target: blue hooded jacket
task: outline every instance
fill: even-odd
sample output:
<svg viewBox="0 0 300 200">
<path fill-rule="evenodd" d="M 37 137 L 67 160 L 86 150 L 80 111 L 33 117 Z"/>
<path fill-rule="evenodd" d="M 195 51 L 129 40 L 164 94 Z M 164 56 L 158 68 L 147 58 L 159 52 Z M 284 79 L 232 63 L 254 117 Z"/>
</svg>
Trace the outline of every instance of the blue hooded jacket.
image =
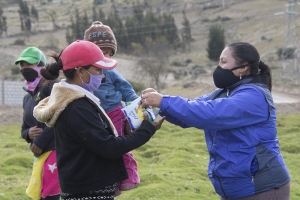
<svg viewBox="0 0 300 200">
<path fill-rule="evenodd" d="M 99 98 L 101 103 L 101 107 L 107 112 L 114 110 L 117 107 L 121 105 L 121 101 L 127 102 L 135 100 L 138 97 L 135 92 L 131 84 L 120 74 L 119 75 L 118 71 L 115 69 L 111 70 L 103 70 L 103 74 L 104 73 L 106 77 L 105 82 L 102 83 L 96 91 L 94 91 L 94 95 Z"/>
<path fill-rule="evenodd" d="M 183 128 L 194 127 L 204 129 L 207 147 L 210 157 L 208 165 L 208 175 L 217 193 L 224 198 L 237 199 L 250 196 L 277 188 L 289 182 L 290 178 L 289 174 L 280 151 L 277 135 L 276 122 L 276 111 L 270 91 L 265 85 L 256 83 L 251 83 L 252 78 L 250 77 L 235 84 L 226 89 L 218 89 L 207 95 L 191 100 L 177 96 L 164 96 L 161 102 L 160 113 L 162 116 L 166 116 L 166 120 Z"/>
</svg>

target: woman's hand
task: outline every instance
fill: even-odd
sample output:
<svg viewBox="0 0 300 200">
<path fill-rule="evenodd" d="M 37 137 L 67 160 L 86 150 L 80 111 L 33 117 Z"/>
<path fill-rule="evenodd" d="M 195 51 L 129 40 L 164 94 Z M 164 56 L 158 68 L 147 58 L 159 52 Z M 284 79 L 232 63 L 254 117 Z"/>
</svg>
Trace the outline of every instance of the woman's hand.
<svg viewBox="0 0 300 200">
<path fill-rule="evenodd" d="M 142 103 L 142 107 L 145 107 L 143 108 L 150 106 L 156 107 L 160 107 L 160 104 L 163 97 L 163 95 L 157 92 L 145 92 L 147 93 L 143 93 L 142 97 L 141 95 Z"/>
<path fill-rule="evenodd" d="M 33 140 L 44 130 L 41 128 L 39 128 L 36 126 L 32 127 L 31 127 L 28 132 L 28 137 L 32 140 Z"/>
<path fill-rule="evenodd" d="M 142 94 L 142 96 L 145 94 L 152 92 L 158 92 L 154 89 L 152 88 L 148 88 L 144 90 L 143 90 L 141 94 Z"/>
</svg>

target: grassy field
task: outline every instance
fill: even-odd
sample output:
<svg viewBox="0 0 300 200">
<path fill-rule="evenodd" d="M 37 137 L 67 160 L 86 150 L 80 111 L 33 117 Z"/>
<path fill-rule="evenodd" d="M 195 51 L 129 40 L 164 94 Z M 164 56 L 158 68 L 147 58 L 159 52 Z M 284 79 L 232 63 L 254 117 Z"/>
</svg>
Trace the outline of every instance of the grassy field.
<svg viewBox="0 0 300 200">
<path fill-rule="evenodd" d="M 165 122 L 162 127 L 151 140 L 151 141 L 142 147 L 133 151 L 134 156 L 138 163 L 141 182 L 136 188 L 130 191 L 123 192 L 116 200 L 148 200 L 157 199 L 161 200 L 182 199 L 219 200 L 218 196 L 215 192 L 207 176 L 207 167 L 208 155 L 202 131 L 191 128 L 185 130 Z M 33 158 L 28 145 L 20 136 L 20 125 L 8 125 L 6 126 L 0 126 L 0 146 L 1 150 L 0 163 L 0 200 L 29 200 L 25 193 L 26 188 L 30 177 Z M 300 129 L 300 115 L 278 115 L 278 136 L 280 140 L 281 149 L 292 178 L 291 183 L 291 200 L 300 199 L 300 163 L 299 159 L 300 151 L 300 141 L 299 137 Z"/>
</svg>

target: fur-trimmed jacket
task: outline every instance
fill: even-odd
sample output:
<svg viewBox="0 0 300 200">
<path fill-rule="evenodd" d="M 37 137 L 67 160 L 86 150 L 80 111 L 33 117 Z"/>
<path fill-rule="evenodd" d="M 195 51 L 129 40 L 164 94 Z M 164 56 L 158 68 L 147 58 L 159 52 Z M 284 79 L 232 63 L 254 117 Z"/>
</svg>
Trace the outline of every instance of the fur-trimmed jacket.
<svg viewBox="0 0 300 200">
<path fill-rule="evenodd" d="M 63 80 L 59 83 L 55 84 L 50 97 L 43 100 L 36 106 L 33 113 L 37 120 L 44 122 L 49 126 L 54 126 L 57 157 L 57 165 L 62 193 L 79 194 L 103 188 L 128 178 L 122 155 L 146 143 L 152 136 L 155 132 L 154 126 L 149 122 L 145 120 L 137 131 L 133 134 L 120 137 L 116 137 L 114 133 L 114 128 L 110 120 L 100 106 L 98 99 L 91 93 L 76 85 L 68 84 Z"/>
</svg>

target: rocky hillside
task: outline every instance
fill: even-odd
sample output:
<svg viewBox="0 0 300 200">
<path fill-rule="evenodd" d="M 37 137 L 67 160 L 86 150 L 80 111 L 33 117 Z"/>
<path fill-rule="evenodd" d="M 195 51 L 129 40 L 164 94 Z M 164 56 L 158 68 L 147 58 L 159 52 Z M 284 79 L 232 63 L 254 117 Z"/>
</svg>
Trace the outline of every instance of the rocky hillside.
<svg viewBox="0 0 300 200">
<path fill-rule="evenodd" d="M 284 45 L 284 36 L 286 28 L 287 16 L 283 15 L 275 16 L 277 12 L 284 11 L 287 0 L 208 0 L 143 0 L 139 3 L 144 6 L 151 6 L 153 11 L 159 13 L 172 13 L 176 21 L 179 31 L 182 27 L 182 12 L 184 9 L 190 22 L 192 30 L 192 36 L 194 40 L 190 53 L 186 53 L 181 59 L 190 58 L 199 63 L 208 62 L 205 48 L 207 44 L 209 27 L 213 24 L 221 24 L 225 31 L 227 42 L 236 41 L 245 41 L 254 44 L 260 52 L 263 58 L 270 59 L 278 59 L 274 54 L 276 50 Z M 39 23 L 33 23 L 32 28 L 32 34 L 25 34 L 21 32 L 18 13 L 19 5 L 2 0 L 4 7 L 4 11 L 3 15 L 7 17 L 8 28 L 7 37 L 3 34 L 1 38 L 0 48 L 11 47 L 19 47 L 11 45 L 18 39 L 24 41 L 26 45 L 35 45 L 41 48 L 48 48 L 54 45 L 61 47 L 66 46 L 65 33 L 65 27 L 70 24 L 70 18 L 75 8 L 79 9 L 80 13 L 87 11 L 90 16 L 92 12 L 93 0 L 52 0 L 52 3 L 37 3 L 48 1 L 36 0 L 26 0 L 29 6 L 33 5 L 39 10 Z M 122 18 L 131 14 L 132 4 L 127 0 L 115 0 L 119 14 Z M 110 0 L 106 0 L 107 3 L 97 6 L 102 8 L 107 14 L 110 12 L 112 5 Z M 61 28 L 54 31 L 50 16 L 55 11 L 55 23 Z"/>
<path fill-rule="evenodd" d="M 274 14 L 286 10 L 286 4 L 289 0 L 181 0 L 139 0 L 140 4 L 145 8 L 151 6 L 153 11 L 157 13 L 170 13 L 174 16 L 178 30 L 183 28 L 182 24 L 183 18 L 182 11 L 184 10 L 188 18 L 191 25 L 193 41 L 190 52 L 175 52 L 171 57 L 169 67 L 174 69 L 175 67 L 170 64 L 174 62 L 183 62 L 189 59 L 194 63 L 205 67 L 207 74 L 196 79 L 188 75 L 186 77 L 177 79 L 174 76 L 166 75 L 163 80 L 170 86 L 174 86 L 173 90 L 177 91 L 183 88 L 194 87 L 198 86 L 199 81 L 203 87 L 198 94 L 210 90 L 215 87 L 211 83 L 210 71 L 218 64 L 208 60 L 206 49 L 208 38 L 209 27 L 214 24 L 220 24 L 224 29 L 227 43 L 234 41 L 243 41 L 248 42 L 256 46 L 261 55 L 261 59 L 272 67 L 274 81 L 280 83 L 281 64 L 278 59 L 277 50 L 288 44 L 284 44 L 284 38 L 287 31 L 288 16 L 286 14 L 278 15 Z M 8 67 L 12 66 L 15 60 L 23 49 L 28 46 L 34 45 L 40 48 L 45 52 L 54 48 L 63 48 L 67 45 L 66 38 L 66 28 L 70 23 L 70 17 L 74 12 L 76 7 L 83 16 L 85 10 L 91 18 L 93 3 L 94 0 L 52 0 L 52 4 L 45 0 L 25 0 L 30 5 L 34 5 L 39 12 L 39 23 L 32 23 L 32 34 L 21 32 L 19 17 L 18 12 L 19 6 L 14 1 L 0 0 L 0 3 L 3 8 L 3 15 L 7 17 L 7 22 L 8 26 L 7 35 L 3 34 L 0 41 L 0 57 L 1 61 L 0 70 L 1 74 L 9 73 Z M 114 0 L 119 14 L 123 18 L 132 14 L 132 0 Z M 101 8 L 107 14 L 111 12 L 112 6 L 111 0 L 104 0 L 105 3 L 96 7 Z M 290 92 L 294 95 L 299 95 L 299 86 L 289 86 L 279 91 Z M 118 53 L 115 58 L 120 59 L 134 61 L 129 66 L 134 66 L 136 58 Z M 135 79 L 127 68 L 122 68 L 126 78 Z M 54 23 L 60 28 L 55 30 L 50 14 L 55 13 Z M 16 41 L 23 41 L 25 45 L 15 45 Z M 300 5 L 295 5 L 296 9 L 300 9 Z"/>
</svg>

